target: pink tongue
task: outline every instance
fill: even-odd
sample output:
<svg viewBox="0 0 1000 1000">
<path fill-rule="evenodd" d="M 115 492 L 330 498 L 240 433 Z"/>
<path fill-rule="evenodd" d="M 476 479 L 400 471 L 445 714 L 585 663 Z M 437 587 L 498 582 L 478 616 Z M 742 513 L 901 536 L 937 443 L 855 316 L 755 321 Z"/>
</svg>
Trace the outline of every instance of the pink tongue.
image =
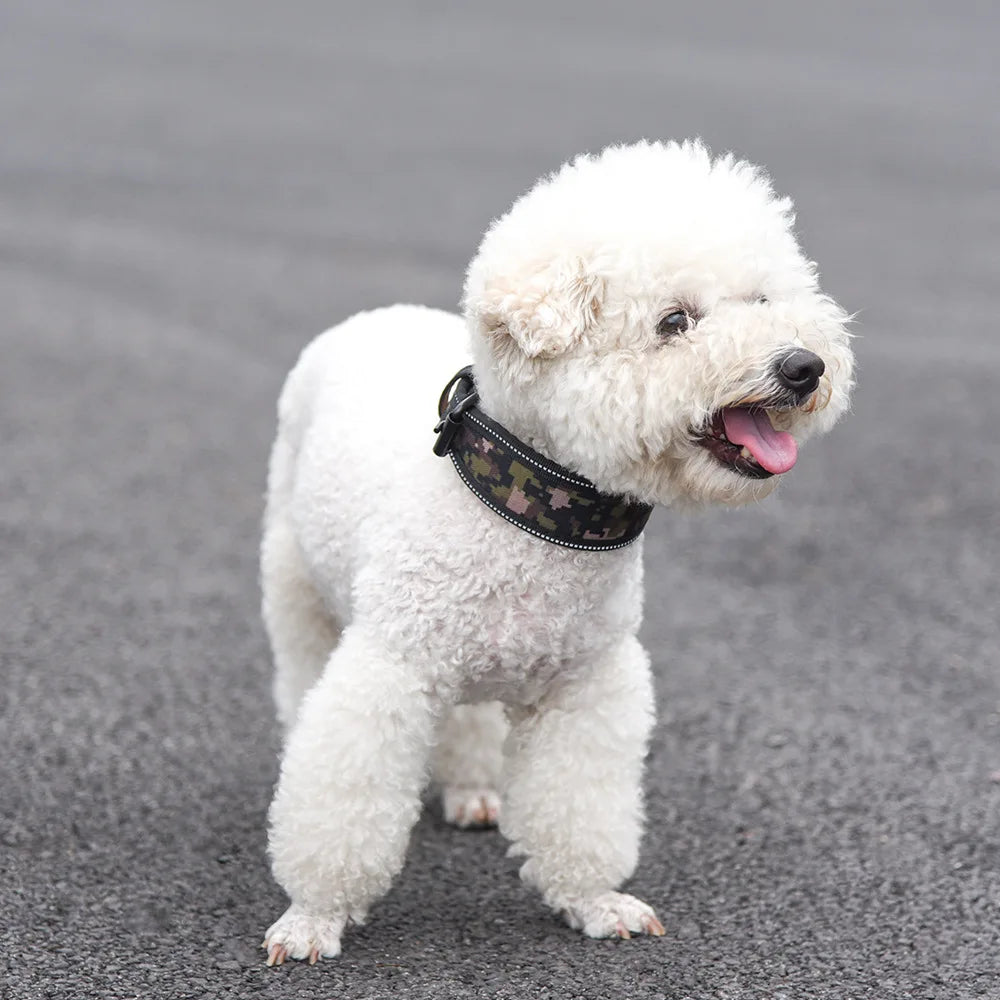
<svg viewBox="0 0 1000 1000">
<path fill-rule="evenodd" d="M 725 408 L 722 413 L 726 436 L 733 444 L 746 446 L 758 463 L 767 471 L 774 474 L 786 473 L 794 466 L 797 456 L 797 445 L 790 433 L 774 430 L 766 411 L 752 411 L 742 408 Z"/>
</svg>

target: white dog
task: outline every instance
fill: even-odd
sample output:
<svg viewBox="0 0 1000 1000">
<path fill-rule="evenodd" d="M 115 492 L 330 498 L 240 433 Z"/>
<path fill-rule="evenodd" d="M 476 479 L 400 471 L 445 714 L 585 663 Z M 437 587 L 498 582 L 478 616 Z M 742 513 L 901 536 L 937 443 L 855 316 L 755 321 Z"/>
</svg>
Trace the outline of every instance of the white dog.
<svg viewBox="0 0 1000 1000">
<path fill-rule="evenodd" d="M 654 705 L 648 656 L 637 640 L 643 595 L 640 529 L 650 506 L 740 505 L 765 498 L 794 463 L 799 443 L 830 428 L 848 405 L 853 368 L 845 313 L 818 289 L 815 269 L 795 243 L 791 202 L 777 198 L 762 171 L 730 156 L 714 159 L 701 143 L 643 143 L 578 158 L 541 182 L 491 227 L 468 270 L 463 316 L 400 305 L 355 316 L 311 343 L 285 383 L 272 458 L 262 558 L 264 614 L 276 665 L 275 698 L 288 737 L 270 820 L 270 856 L 292 906 L 265 934 L 269 962 L 338 955 L 345 925 L 360 922 L 400 869 L 429 776 L 442 785 L 445 817 L 461 826 L 498 823 L 524 863 L 520 874 L 574 927 L 593 937 L 664 932 L 651 907 L 615 889 L 634 871 L 643 821 L 641 778 Z M 442 449 L 452 446 L 451 461 L 432 455 L 435 400 L 455 369 L 473 364 L 444 406 Z"/>
</svg>

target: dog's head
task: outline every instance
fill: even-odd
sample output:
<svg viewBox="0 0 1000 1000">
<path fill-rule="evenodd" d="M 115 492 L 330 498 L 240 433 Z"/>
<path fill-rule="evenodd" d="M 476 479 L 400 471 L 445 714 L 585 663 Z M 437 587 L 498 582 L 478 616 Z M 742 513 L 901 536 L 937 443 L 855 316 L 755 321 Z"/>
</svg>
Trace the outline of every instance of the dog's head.
<svg viewBox="0 0 1000 1000">
<path fill-rule="evenodd" d="M 819 290 L 815 268 L 796 245 L 791 201 L 776 197 L 766 176 L 756 167 L 727 155 L 715 160 L 700 142 L 611 147 L 598 156 L 582 156 L 542 181 L 493 224 L 469 268 L 464 299 L 484 410 L 555 460 L 588 477 L 603 490 L 657 503 L 743 503 L 766 496 L 795 462 L 799 443 L 830 428 L 848 406 L 853 364 L 845 312 Z"/>
</svg>

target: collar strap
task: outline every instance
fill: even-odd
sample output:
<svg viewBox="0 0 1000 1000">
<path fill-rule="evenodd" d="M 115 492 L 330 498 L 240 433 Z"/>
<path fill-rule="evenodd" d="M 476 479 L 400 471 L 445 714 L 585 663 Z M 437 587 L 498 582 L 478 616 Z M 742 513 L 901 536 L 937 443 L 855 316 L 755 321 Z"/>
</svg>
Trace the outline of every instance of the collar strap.
<svg viewBox="0 0 1000 1000">
<path fill-rule="evenodd" d="M 449 454 L 462 481 L 484 503 L 504 519 L 535 536 L 565 547 L 586 550 L 606 550 L 624 547 L 639 537 L 650 515 L 652 506 L 600 492 L 594 484 L 541 455 L 480 411 L 471 365 L 458 372 L 447 384 L 437 405 L 440 419 L 434 431 L 439 435 L 432 451 L 441 457 Z"/>
</svg>

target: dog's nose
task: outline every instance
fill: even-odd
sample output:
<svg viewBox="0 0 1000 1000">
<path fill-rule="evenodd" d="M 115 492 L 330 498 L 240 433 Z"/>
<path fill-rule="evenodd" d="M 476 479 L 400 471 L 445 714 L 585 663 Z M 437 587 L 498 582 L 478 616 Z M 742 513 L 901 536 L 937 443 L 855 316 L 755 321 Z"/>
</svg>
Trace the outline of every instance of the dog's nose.
<svg viewBox="0 0 1000 1000">
<path fill-rule="evenodd" d="M 779 360 L 776 366 L 777 379 L 784 387 L 803 397 L 815 390 L 821 377 L 825 370 L 825 363 L 819 356 L 809 350 L 797 349 L 790 352 Z"/>
</svg>

